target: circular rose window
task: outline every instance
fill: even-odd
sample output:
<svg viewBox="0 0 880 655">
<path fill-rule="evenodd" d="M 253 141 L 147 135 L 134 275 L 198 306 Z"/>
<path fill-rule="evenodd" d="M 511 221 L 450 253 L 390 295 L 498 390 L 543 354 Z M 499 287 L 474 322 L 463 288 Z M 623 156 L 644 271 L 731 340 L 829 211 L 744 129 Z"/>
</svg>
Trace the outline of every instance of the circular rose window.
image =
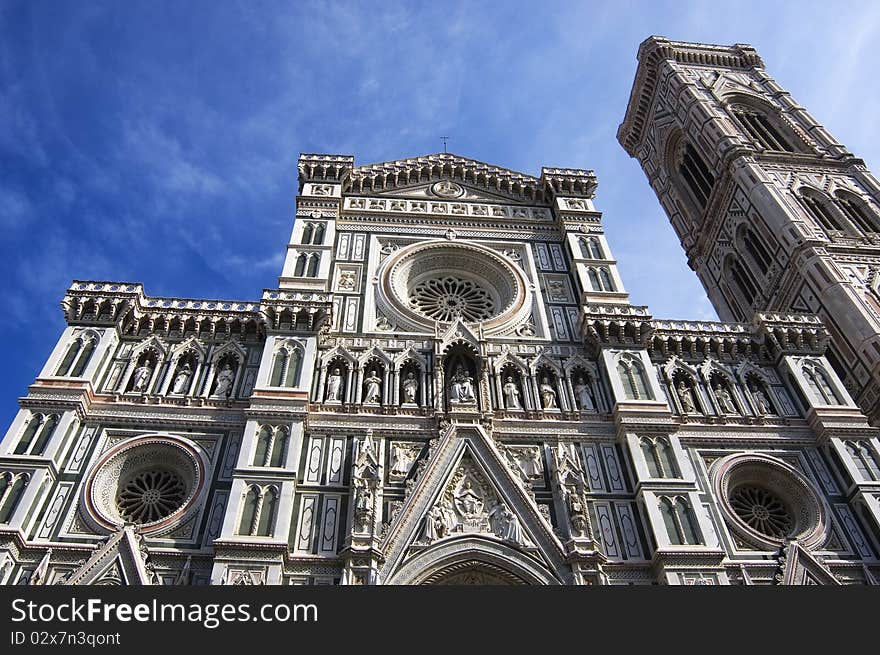
<svg viewBox="0 0 880 655">
<path fill-rule="evenodd" d="M 380 281 L 376 303 L 391 316 L 396 317 L 398 325 L 403 328 L 423 331 L 432 330 L 436 322 L 449 324 L 457 320 L 472 324 L 481 323 L 484 331 L 490 334 L 518 327 L 527 319 L 531 309 L 529 285 L 521 270 L 506 257 L 478 244 L 461 241 L 444 240 L 423 242 L 399 249 L 385 261 L 379 273 Z"/>
<path fill-rule="evenodd" d="M 718 502 L 729 524 L 739 536 L 749 543 L 760 548 L 778 548 L 787 540 L 796 539 L 806 547 L 820 546 L 827 537 L 828 529 L 827 512 L 824 501 L 807 478 L 789 464 L 768 455 L 753 453 L 727 456 L 715 462 L 710 469 Z"/>
<path fill-rule="evenodd" d="M 179 438 L 168 436 L 148 436 L 129 440 L 109 450 L 98 462 L 90 475 L 84 488 L 84 500 L 91 518 L 104 528 L 114 530 L 127 523 L 138 524 L 141 532 L 153 534 L 175 526 L 196 506 L 204 485 L 204 458 L 195 444 Z"/>
</svg>

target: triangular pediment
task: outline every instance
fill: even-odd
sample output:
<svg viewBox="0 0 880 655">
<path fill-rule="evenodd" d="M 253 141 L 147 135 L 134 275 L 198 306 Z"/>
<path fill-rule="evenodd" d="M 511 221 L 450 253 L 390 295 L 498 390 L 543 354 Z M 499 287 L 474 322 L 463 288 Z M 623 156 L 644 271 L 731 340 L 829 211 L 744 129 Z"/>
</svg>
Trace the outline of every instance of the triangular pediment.
<svg viewBox="0 0 880 655">
<path fill-rule="evenodd" d="M 780 563 L 781 571 L 777 576 L 777 584 L 786 585 L 830 585 L 834 586 L 842 584 L 824 563 L 806 549 L 802 547 L 796 542 L 790 542 L 783 550 L 780 556 Z"/>
<path fill-rule="evenodd" d="M 450 201 L 500 203 L 510 203 L 514 199 L 506 195 L 489 191 L 457 182 L 447 181 L 434 182 L 380 191 L 372 194 L 378 196 L 425 200 L 430 201 Z"/>
<path fill-rule="evenodd" d="M 89 559 L 68 577 L 64 584 L 71 585 L 90 585 L 101 584 L 124 585 L 153 585 L 152 576 L 147 566 L 145 547 L 141 542 L 142 538 L 134 530 L 133 526 L 126 525 L 107 539 L 92 555 Z"/>
<path fill-rule="evenodd" d="M 389 584 L 407 583 L 428 571 L 414 571 L 435 552 L 448 559 L 457 555 L 464 556 L 483 546 L 489 551 L 504 552 L 512 565 L 517 562 L 525 569 L 539 570 L 543 572 L 532 577 L 559 582 L 567 580 L 570 570 L 565 563 L 563 546 L 527 489 L 521 478 L 483 429 L 476 425 L 454 426 L 446 430 L 432 449 L 427 463 L 384 536 L 380 547 L 385 556 L 381 577 Z"/>
</svg>

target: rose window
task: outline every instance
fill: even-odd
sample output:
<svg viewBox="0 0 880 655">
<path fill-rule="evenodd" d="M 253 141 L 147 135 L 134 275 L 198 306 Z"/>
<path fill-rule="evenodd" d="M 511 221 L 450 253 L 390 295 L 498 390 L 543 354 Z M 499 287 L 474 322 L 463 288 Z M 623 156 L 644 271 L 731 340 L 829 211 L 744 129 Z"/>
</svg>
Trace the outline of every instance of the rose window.
<svg viewBox="0 0 880 655">
<path fill-rule="evenodd" d="M 760 487 L 749 485 L 745 485 L 734 490 L 729 500 L 731 506 L 736 514 L 749 526 L 762 534 L 777 538 L 784 538 L 790 534 L 794 524 L 791 514 L 785 504 L 774 494 Z"/>
<path fill-rule="evenodd" d="M 96 463 L 85 483 L 83 494 L 88 519 L 103 529 L 115 531 L 127 523 L 137 524 L 141 533 L 153 535 L 170 532 L 199 507 L 205 493 L 205 457 L 201 447 L 186 439 L 170 435 L 146 435 L 125 440 L 108 450 Z"/>
<path fill-rule="evenodd" d="M 140 473 L 129 480 L 118 492 L 116 502 L 121 516 L 137 524 L 150 523 L 169 516 L 182 505 L 186 497 L 186 485 L 176 474 L 165 470 L 148 470 Z"/>
<path fill-rule="evenodd" d="M 727 522 L 738 538 L 739 547 L 756 547 L 760 549 L 777 549 L 790 539 L 795 539 L 806 548 L 813 548 L 824 543 L 829 533 L 828 509 L 825 502 L 810 480 L 791 464 L 768 454 L 754 452 L 728 455 L 713 462 L 710 468 L 717 503 Z"/>
<path fill-rule="evenodd" d="M 478 322 L 491 317 L 495 311 L 495 303 L 487 291 L 470 280 L 450 276 L 441 278 L 428 279 L 413 288 L 411 292 L 410 305 L 421 313 L 444 322 L 449 322 L 459 318 L 468 322 Z"/>
<path fill-rule="evenodd" d="M 414 243 L 392 252 L 378 272 L 379 283 L 376 296 L 377 310 L 392 319 L 401 331 L 416 331 L 433 332 L 437 324 L 448 324 L 459 320 L 469 324 L 479 323 L 485 335 L 512 332 L 529 319 L 531 312 L 531 285 L 517 264 L 504 255 L 480 244 L 450 238 L 445 240 L 433 240 Z"/>
</svg>

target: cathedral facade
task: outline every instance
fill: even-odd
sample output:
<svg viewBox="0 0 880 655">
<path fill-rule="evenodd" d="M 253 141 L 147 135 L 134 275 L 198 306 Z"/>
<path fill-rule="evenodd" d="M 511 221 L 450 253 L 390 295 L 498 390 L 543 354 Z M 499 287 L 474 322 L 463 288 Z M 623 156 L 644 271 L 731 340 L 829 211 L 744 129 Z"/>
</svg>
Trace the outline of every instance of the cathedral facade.
<svg viewBox="0 0 880 655">
<path fill-rule="evenodd" d="M 544 167 L 539 178 L 448 153 L 360 166 L 350 156 L 301 154 L 295 219 L 278 285 L 251 301 L 151 297 L 139 283 L 75 281 L 61 303 L 68 325 L 25 397 L 0 446 L 0 584 L 537 584 L 877 584 L 880 578 L 880 442 L 866 415 L 874 417 L 877 319 L 869 298 L 879 190 L 873 178 L 768 76 L 752 48 L 683 44 L 652 37 L 641 46 L 637 76 L 619 140 L 642 164 L 723 322 L 654 319 L 647 307 L 631 305 L 594 201 L 598 181 L 590 170 Z"/>
</svg>

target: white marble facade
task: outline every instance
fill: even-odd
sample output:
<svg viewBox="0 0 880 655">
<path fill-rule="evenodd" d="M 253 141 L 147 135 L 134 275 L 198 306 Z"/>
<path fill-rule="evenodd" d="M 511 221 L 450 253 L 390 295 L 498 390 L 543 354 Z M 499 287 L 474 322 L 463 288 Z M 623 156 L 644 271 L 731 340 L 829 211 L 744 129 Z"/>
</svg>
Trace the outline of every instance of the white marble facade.
<svg viewBox="0 0 880 655">
<path fill-rule="evenodd" d="M 68 325 L 31 388 L 0 446 L 0 584 L 875 584 L 880 577 L 880 441 L 826 353 L 836 333 L 806 309 L 757 307 L 727 323 L 659 320 L 629 300 L 595 203 L 597 180 L 591 171 L 544 167 L 538 177 L 444 153 L 364 166 L 345 156 L 304 154 L 299 159 L 300 194 L 279 285 L 251 303 L 150 297 L 139 284 L 75 281 L 62 302 Z M 659 58 L 644 48 L 633 98 L 649 87 Z M 644 146 L 625 129 L 645 129 L 631 107 L 620 138 L 645 162 Z M 711 70 L 717 47 L 692 46 L 706 55 L 699 65 Z M 761 260 L 755 234 L 743 234 L 743 248 Z"/>
</svg>

